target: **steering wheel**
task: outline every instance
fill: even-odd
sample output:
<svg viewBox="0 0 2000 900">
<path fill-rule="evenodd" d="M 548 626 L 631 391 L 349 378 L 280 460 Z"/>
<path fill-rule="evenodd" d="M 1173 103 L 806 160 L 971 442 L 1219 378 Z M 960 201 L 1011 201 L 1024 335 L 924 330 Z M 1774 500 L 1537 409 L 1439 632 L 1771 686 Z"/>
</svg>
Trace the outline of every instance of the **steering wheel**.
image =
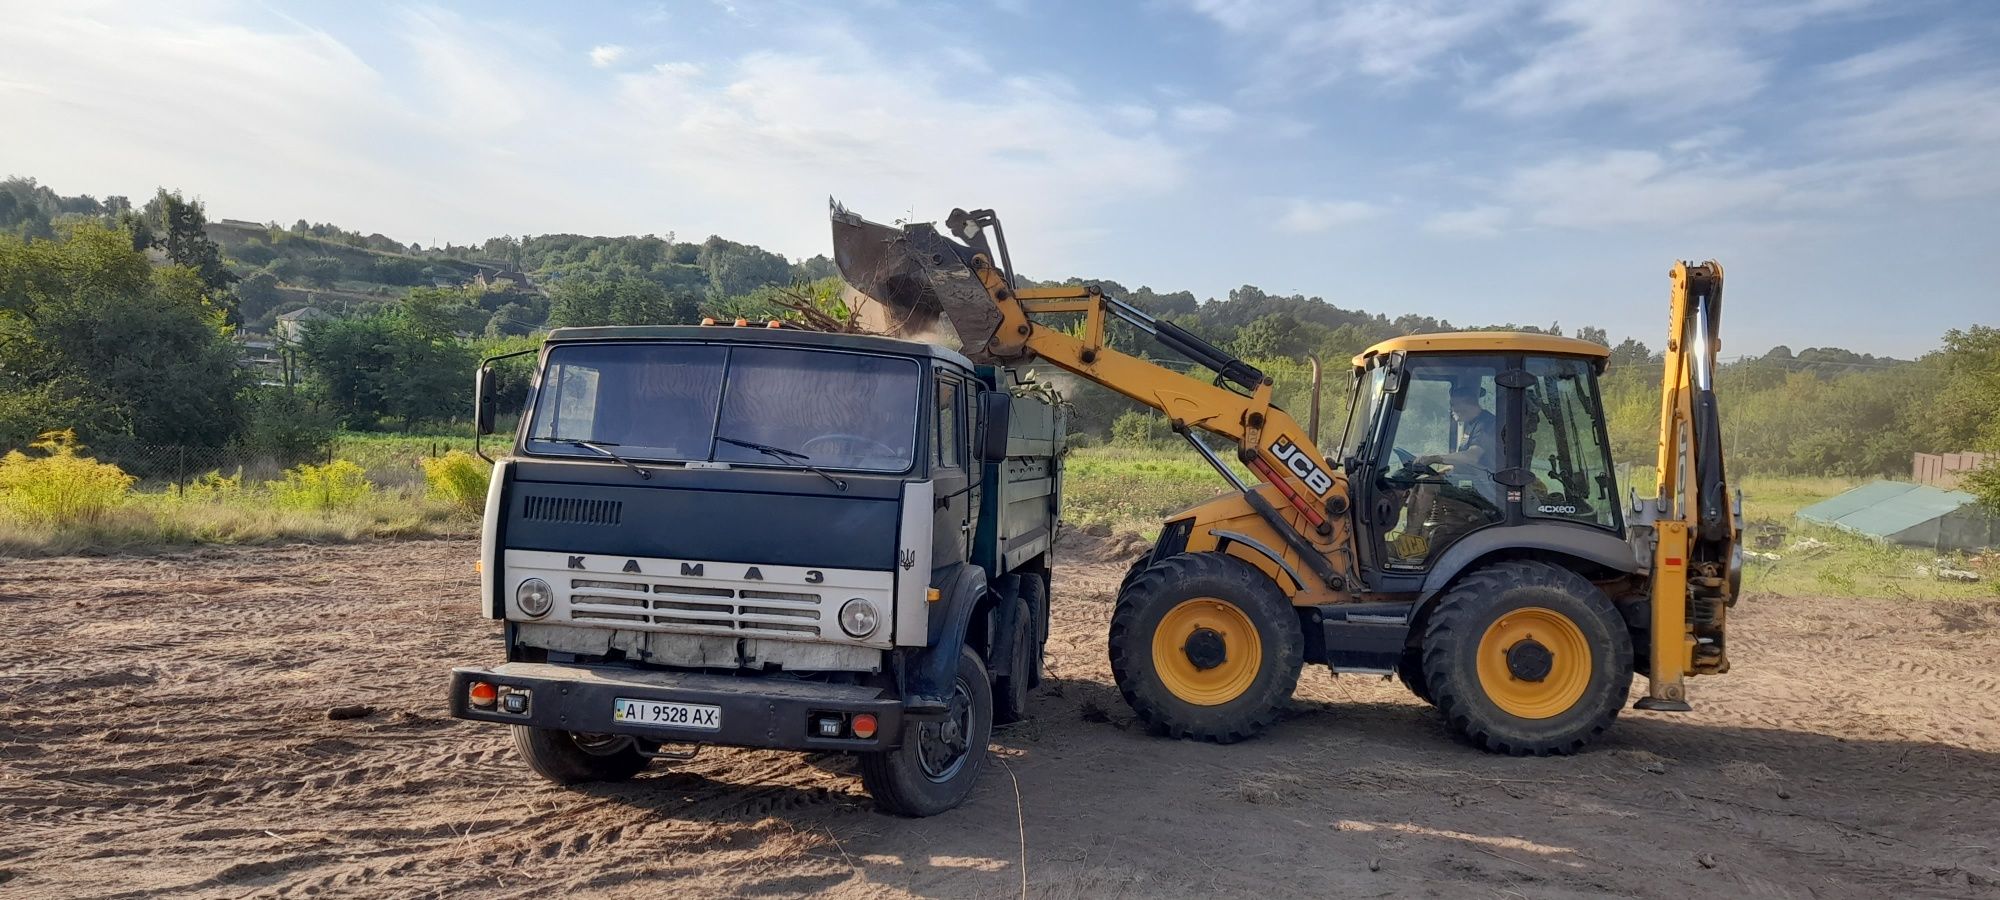
<svg viewBox="0 0 2000 900">
<path fill-rule="evenodd" d="M 1433 466 L 1427 462 L 1416 462 L 1416 455 L 1398 446 L 1393 446 L 1387 450 L 1396 457 L 1396 462 L 1400 462 L 1406 472 L 1414 472 L 1431 476 L 1438 473 L 1438 466 Z"/>
<path fill-rule="evenodd" d="M 879 455 L 894 457 L 898 455 L 898 450 L 886 444 L 868 437 L 847 433 L 831 433 L 814 437 L 803 444 L 801 450 L 811 456 L 820 455 L 812 449 L 816 446 L 823 443 L 844 442 L 847 446 L 854 447 L 863 451 L 879 451 Z"/>
</svg>

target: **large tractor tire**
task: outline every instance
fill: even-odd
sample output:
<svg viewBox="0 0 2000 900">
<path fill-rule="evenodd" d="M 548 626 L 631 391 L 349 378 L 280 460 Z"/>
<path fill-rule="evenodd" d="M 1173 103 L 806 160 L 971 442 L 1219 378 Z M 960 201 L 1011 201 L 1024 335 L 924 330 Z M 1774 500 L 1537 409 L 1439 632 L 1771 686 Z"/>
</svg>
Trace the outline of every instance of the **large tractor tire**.
<svg viewBox="0 0 2000 900">
<path fill-rule="evenodd" d="M 1205 552 L 1175 555 L 1145 566 L 1121 593 L 1112 619 L 1109 643 L 1112 671 L 1125 700 L 1154 733 L 1231 744 L 1258 734 L 1276 720 L 1296 686 L 1302 664 L 1303 643 L 1298 616 L 1276 584 L 1250 563 L 1221 553 Z"/>
<path fill-rule="evenodd" d="M 1626 701 L 1633 674 L 1631 637 L 1617 609 L 1595 585 L 1573 571 L 1548 563 L 1518 560 L 1487 565 L 1460 579 L 1441 599 L 1427 622 L 1422 645 L 1422 673 L 1432 701 L 1452 729 L 1483 750 L 1517 756 L 1573 753 L 1608 728 Z"/>
<path fill-rule="evenodd" d="M 1149 549 L 1133 560 L 1128 566 L 1119 586 L 1118 596 L 1123 596 L 1126 590 L 1152 562 L 1153 552 Z"/>
<path fill-rule="evenodd" d="M 900 816 L 921 817 L 935 815 L 956 807 L 969 795 L 986 761 L 993 721 L 993 697 L 986 668 L 976 652 L 969 648 L 962 648 L 947 713 L 936 721 L 923 721 L 907 729 L 900 747 L 894 750 L 858 754 L 861 781 L 881 810 Z"/>
</svg>

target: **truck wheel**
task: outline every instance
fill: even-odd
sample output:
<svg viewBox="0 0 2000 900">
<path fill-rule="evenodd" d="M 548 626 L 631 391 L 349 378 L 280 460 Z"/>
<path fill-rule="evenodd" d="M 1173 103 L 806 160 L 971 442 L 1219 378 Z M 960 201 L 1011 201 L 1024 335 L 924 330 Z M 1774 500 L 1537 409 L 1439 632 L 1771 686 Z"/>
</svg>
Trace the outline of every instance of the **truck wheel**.
<svg viewBox="0 0 2000 900">
<path fill-rule="evenodd" d="M 1419 699 L 1427 704 L 1435 704 L 1422 667 L 1422 655 L 1420 650 L 1412 649 L 1405 651 L 1397 668 L 1398 679 Z"/>
<path fill-rule="evenodd" d="M 993 698 L 985 665 L 971 648 L 962 648 L 952 696 L 943 719 L 914 724 L 906 729 L 901 746 L 894 750 L 859 754 L 859 768 L 863 784 L 882 811 L 909 817 L 929 817 L 956 807 L 968 796 L 986 760 L 993 718 Z"/>
<path fill-rule="evenodd" d="M 1253 736 L 1274 722 L 1296 686 L 1302 664 L 1303 641 L 1298 616 L 1272 580 L 1247 562 L 1225 554 L 1206 552 L 1173 555 L 1145 568 L 1120 595 L 1112 619 L 1109 644 L 1113 674 L 1127 703 L 1154 732 L 1228 744 Z"/>
<path fill-rule="evenodd" d="M 647 767 L 649 760 L 641 754 L 631 737 L 612 735 L 583 735 L 560 730 L 514 725 L 513 736 L 517 751 L 533 771 L 552 782 L 565 785 L 596 781 L 620 781 L 632 778 Z"/>
<path fill-rule="evenodd" d="M 1050 611 L 1049 600 L 1049 583 L 1044 576 L 1029 574 L 1022 577 L 1020 584 L 1020 596 L 1027 602 L 1033 627 L 1032 657 L 1030 687 L 1039 686 L 1043 680 L 1046 645 L 1049 634 Z"/>
<path fill-rule="evenodd" d="M 1572 753 L 1609 727 L 1627 699 L 1633 674 L 1631 637 L 1619 612 L 1597 587 L 1574 571 L 1542 562 L 1519 560 L 1490 564 L 1459 580 L 1440 600 L 1424 631 L 1421 669 L 1435 705 L 1451 728 L 1484 750 L 1516 756 Z"/>
<path fill-rule="evenodd" d="M 1010 656 L 1009 674 L 995 679 L 993 695 L 993 715 L 995 724 L 1010 724 L 1027 718 L 1028 697 L 1033 678 L 1033 660 L 1037 655 L 1034 636 L 1036 629 L 1031 619 L 1031 606 L 1023 599 L 1017 597 L 1011 600 L 1013 619 L 1011 638 L 1007 643 Z"/>
</svg>

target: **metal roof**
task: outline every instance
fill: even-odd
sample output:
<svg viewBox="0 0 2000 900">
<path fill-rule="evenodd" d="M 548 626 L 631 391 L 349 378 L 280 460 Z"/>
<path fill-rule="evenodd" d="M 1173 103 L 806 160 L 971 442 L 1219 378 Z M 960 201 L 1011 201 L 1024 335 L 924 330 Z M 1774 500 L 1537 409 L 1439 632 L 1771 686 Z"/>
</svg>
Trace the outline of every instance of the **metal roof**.
<svg viewBox="0 0 2000 900">
<path fill-rule="evenodd" d="M 1966 492 L 1945 490 L 1930 486 L 1888 481 L 1875 481 L 1798 511 L 1798 518 L 1837 526 L 1868 535 L 1886 538 L 1955 512 L 1976 500 Z"/>
<path fill-rule="evenodd" d="M 1398 351 L 1415 352 L 1510 352 L 1588 357 L 1600 360 L 1608 358 L 1609 348 L 1593 342 L 1572 338 L 1526 332 L 1483 331 L 1408 335 L 1388 339 L 1375 344 L 1353 358 L 1356 367 L 1365 366 L 1370 357 Z"/>
</svg>

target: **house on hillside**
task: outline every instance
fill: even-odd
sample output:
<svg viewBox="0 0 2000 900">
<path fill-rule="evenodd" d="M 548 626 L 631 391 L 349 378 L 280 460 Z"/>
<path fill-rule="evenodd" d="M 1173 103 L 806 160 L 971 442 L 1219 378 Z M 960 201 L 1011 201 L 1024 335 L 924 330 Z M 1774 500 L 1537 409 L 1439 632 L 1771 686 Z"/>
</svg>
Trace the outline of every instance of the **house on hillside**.
<svg viewBox="0 0 2000 900">
<path fill-rule="evenodd" d="M 305 327 L 309 323 L 331 319 L 332 315 L 317 307 L 309 306 L 300 309 L 278 315 L 273 332 L 279 340 L 289 343 L 297 343 L 302 339 Z"/>
</svg>

